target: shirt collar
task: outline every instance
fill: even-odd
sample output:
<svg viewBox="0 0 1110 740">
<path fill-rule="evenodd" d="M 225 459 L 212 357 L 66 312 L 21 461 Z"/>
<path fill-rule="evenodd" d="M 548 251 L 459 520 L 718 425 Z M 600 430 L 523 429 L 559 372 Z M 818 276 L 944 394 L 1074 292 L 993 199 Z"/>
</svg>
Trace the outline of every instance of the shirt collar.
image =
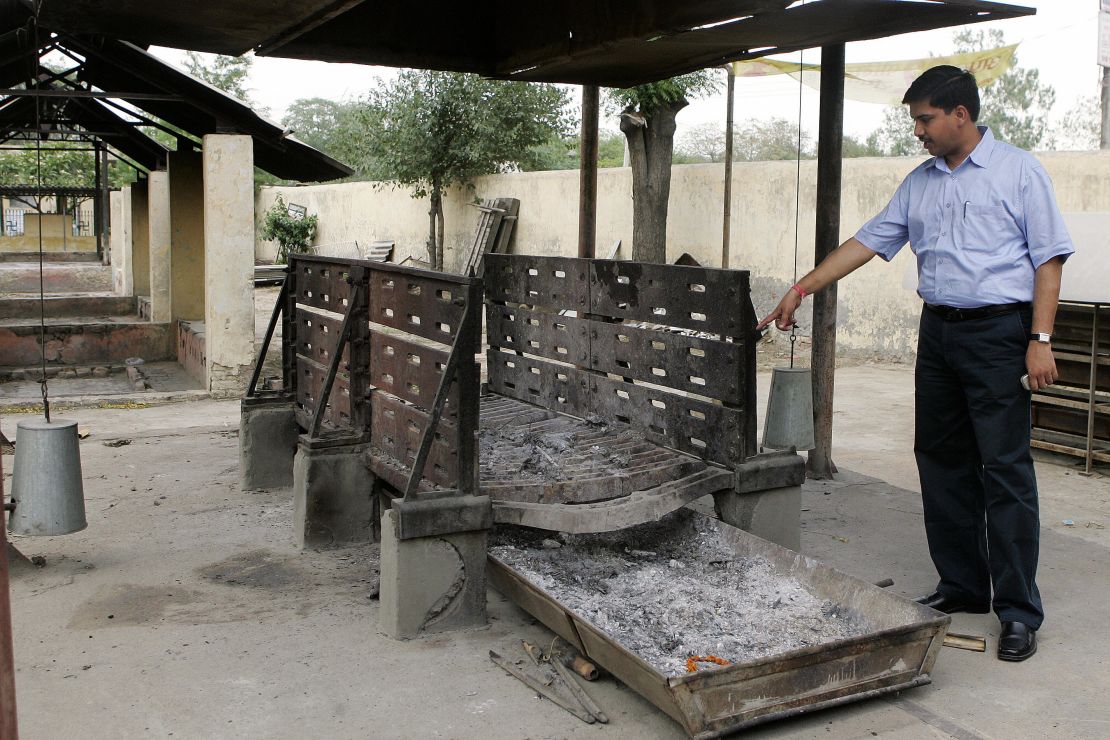
<svg viewBox="0 0 1110 740">
<path fill-rule="evenodd" d="M 981 133 L 981 140 L 969 155 L 968 160 L 982 168 L 986 168 L 989 164 L 996 142 L 996 140 L 991 130 L 988 126 L 977 126 L 978 131 Z M 951 171 L 943 157 L 934 157 L 934 165 L 937 169 L 947 172 Z"/>
</svg>

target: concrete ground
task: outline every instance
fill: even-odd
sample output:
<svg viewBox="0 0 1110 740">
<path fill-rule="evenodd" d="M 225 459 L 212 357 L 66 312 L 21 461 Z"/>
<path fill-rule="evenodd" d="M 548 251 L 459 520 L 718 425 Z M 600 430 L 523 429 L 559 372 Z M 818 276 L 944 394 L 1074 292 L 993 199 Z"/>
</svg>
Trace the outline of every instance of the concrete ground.
<svg viewBox="0 0 1110 740">
<path fill-rule="evenodd" d="M 92 408 L 64 412 L 90 434 L 81 444 L 89 529 L 65 537 L 17 539 L 23 553 L 46 557 L 44 568 L 20 567 L 12 583 L 20 726 L 23 738 L 222 737 L 681 738 L 679 726 L 634 693 L 608 678 L 590 686 L 612 722 L 587 726 L 526 688 L 488 661 L 488 651 L 514 652 L 520 638 L 543 643 L 550 633 L 491 589 L 489 629 L 397 643 L 377 634 L 376 555 L 370 547 L 299 553 L 293 546 L 290 491 L 244 492 L 237 487 L 237 402 L 207 400 L 134 409 Z M 992 615 L 954 615 L 953 631 L 987 636 L 988 653 L 943 649 L 930 686 L 759 728 L 752 737 L 1102 738 L 1110 734 L 1110 673 L 1101 620 L 1110 608 L 1110 487 L 1102 476 L 1082 477 L 1077 460 L 1045 457 L 1038 462 L 1043 514 L 1041 585 L 1048 613 L 1037 655 L 1023 664 L 1002 663 L 994 657 L 998 624 Z M 935 579 L 925 546 L 912 452 L 912 368 L 866 365 L 838 370 L 834 457 L 842 472 L 837 482 L 807 482 L 803 503 L 803 550 L 863 580 L 894 579 L 893 591 L 909 597 L 930 591 Z M 8 415 L 0 423 L 9 437 L 20 417 Z M 12 458 L 4 456 L 5 486 L 9 486 Z"/>
</svg>

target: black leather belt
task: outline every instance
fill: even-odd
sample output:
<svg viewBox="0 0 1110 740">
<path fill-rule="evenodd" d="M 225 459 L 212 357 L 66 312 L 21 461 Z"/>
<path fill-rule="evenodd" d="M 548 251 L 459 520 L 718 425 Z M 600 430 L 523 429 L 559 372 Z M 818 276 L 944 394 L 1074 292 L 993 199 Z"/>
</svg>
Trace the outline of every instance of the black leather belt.
<svg viewBox="0 0 1110 740">
<path fill-rule="evenodd" d="M 1031 307 L 1031 303 L 1025 302 L 994 305 L 972 308 L 960 308 L 942 305 L 937 305 L 925 303 L 925 308 L 938 315 L 944 320 L 954 322 L 985 318 L 1011 313 Z"/>
</svg>

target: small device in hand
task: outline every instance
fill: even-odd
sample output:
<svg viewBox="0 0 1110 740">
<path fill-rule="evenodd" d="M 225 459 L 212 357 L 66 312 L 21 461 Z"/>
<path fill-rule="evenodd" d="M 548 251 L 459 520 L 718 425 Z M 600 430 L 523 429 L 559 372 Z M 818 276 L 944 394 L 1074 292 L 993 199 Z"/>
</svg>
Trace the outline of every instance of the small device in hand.
<svg viewBox="0 0 1110 740">
<path fill-rule="evenodd" d="M 1022 386 L 1025 390 L 1029 391 L 1031 390 L 1029 382 L 1029 374 L 1025 374 L 1020 377 L 1020 382 Z"/>
</svg>

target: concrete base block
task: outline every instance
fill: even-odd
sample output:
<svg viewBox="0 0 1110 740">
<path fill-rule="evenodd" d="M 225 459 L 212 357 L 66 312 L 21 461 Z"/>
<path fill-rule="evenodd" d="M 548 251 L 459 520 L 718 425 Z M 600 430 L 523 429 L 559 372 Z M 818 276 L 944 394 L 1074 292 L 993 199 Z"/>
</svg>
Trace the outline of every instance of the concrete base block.
<svg viewBox="0 0 1110 740">
<path fill-rule="evenodd" d="M 381 525 L 380 600 L 380 627 L 386 635 L 395 639 L 409 639 L 439 632 L 486 626 L 486 575 L 487 531 L 483 530 L 403 540 L 398 539 L 396 512 L 391 509 L 383 512 Z"/>
<path fill-rule="evenodd" d="M 293 403 L 286 400 L 260 401 L 244 400 L 241 405 L 241 418 L 239 438 L 240 486 L 241 490 L 251 490 L 286 487 L 293 485 L 293 462 L 297 447 L 298 427 L 295 420 Z"/>
<path fill-rule="evenodd" d="M 801 486 L 790 486 L 754 492 L 740 493 L 729 491 L 714 494 L 714 502 L 717 515 L 722 521 L 782 546 L 797 551 L 800 547 Z"/>
<path fill-rule="evenodd" d="M 303 434 L 298 440 L 293 466 L 294 528 L 296 542 L 299 547 L 329 547 L 370 542 L 372 522 L 375 510 L 374 477 L 362 462 L 366 444 L 348 444 L 319 447 Z"/>
</svg>

